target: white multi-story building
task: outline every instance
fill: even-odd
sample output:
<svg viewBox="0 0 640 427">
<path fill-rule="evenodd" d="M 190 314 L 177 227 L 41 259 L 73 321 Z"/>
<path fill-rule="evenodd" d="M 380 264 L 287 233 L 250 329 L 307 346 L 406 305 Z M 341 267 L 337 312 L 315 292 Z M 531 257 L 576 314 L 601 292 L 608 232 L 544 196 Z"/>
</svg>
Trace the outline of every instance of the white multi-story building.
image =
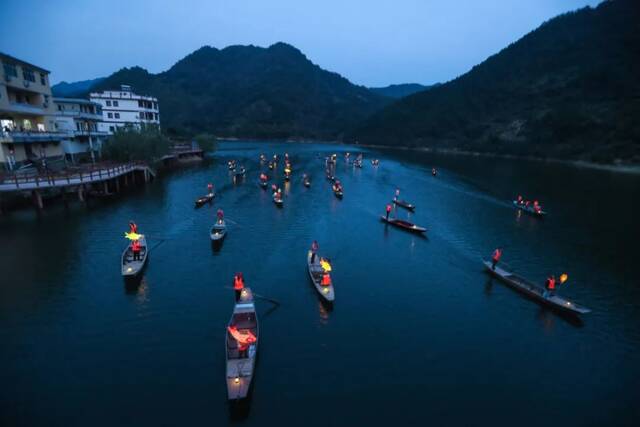
<svg viewBox="0 0 640 427">
<path fill-rule="evenodd" d="M 65 134 L 65 136 L 62 140 L 63 149 L 68 160 L 76 163 L 82 160 L 90 160 L 94 162 L 98 159 L 101 146 L 108 135 L 107 132 L 99 130 L 100 124 L 102 120 L 102 111 L 101 104 L 84 99 L 68 98 L 54 98 L 53 100 L 57 107 L 56 120 L 55 124 L 56 130 Z"/>
<path fill-rule="evenodd" d="M 132 126 L 138 128 L 143 124 L 147 124 L 160 125 L 159 107 L 157 98 L 149 96 L 135 95 L 130 85 L 121 85 L 120 91 L 112 90 L 95 93 L 90 93 L 90 101 L 98 103 L 102 106 L 102 121 L 98 126 L 98 130 L 112 133 L 119 127 Z"/>
</svg>

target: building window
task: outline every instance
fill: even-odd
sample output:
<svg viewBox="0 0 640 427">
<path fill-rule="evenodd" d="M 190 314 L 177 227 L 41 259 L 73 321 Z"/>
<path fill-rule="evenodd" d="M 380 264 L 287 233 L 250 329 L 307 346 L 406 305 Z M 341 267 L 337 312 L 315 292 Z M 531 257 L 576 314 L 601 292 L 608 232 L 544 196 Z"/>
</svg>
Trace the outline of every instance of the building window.
<svg viewBox="0 0 640 427">
<path fill-rule="evenodd" d="M 106 101 L 106 106 L 111 106 L 111 101 L 109 100 Z"/>
<path fill-rule="evenodd" d="M 108 118 L 113 118 L 113 114 L 109 112 L 107 115 Z"/>
<path fill-rule="evenodd" d="M 3 66 L 6 77 L 7 76 L 17 77 L 17 70 L 15 64 L 5 63 L 7 62 L 3 63 Z"/>
<path fill-rule="evenodd" d="M 152 103 L 154 104 L 154 109 L 158 110 L 158 103 L 156 102 Z"/>
<path fill-rule="evenodd" d="M 119 113 L 115 113 L 115 118 L 119 119 L 120 118 L 120 114 Z"/>
<path fill-rule="evenodd" d="M 115 129 L 114 126 L 109 126 L 109 129 L 112 133 Z"/>
<path fill-rule="evenodd" d="M 46 85 L 46 77 L 45 73 L 40 73 L 40 80 L 42 85 Z"/>
<path fill-rule="evenodd" d="M 159 121 L 159 114 L 157 113 L 155 113 L 155 120 L 158 121 Z"/>
<path fill-rule="evenodd" d="M 23 75 L 24 79 L 33 82 L 35 82 L 35 74 L 33 70 L 28 68 L 24 68 L 23 66 Z"/>
<path fill-rule="evenodd" d="M 113 102 L 113 106 L 116 107 L 120 104 L 117 103 L 119 102 L 114 100 Z"/>
<path fill-rule="evenodd" d="M 142 100 L 138 100 L 138 106 L 139 108 L 143 108 L 143 104 Z"/>
<path fill-rule="evenodd" d="M 58 103 L 58 107 L 57 105 L 59 111 L 62 111 L 63 110 L 63 106 L 59 104 Z"/>
</svg>

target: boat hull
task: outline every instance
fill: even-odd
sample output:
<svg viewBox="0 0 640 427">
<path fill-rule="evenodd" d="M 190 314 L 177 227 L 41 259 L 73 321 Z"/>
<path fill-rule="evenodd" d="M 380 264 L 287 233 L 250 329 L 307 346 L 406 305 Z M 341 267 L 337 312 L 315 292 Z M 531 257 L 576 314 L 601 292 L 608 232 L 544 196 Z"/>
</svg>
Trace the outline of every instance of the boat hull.
<svg viewBox="0 0 640 427">
<path fill-rule="evenodd" d="M 322 278 L 317 275 L 322 271 L 319 262 L 320 257 L 317 254 L 314 264 L 311 263 L 311 258 L 312 254 L 309 250 L 307 257 L 308 270 L 309 276 L 317 292 L 320 296 L 322 300 L 328 303 L 332 304 L 335 300 L 335 291 L 332 283 L 330 286 L 322 286 L 320 283 Z"/>
<path fill-rule="evenodd" d="M 123 252 L 121 264 L 121 273 L 124 278 L 134 278 L 140 275 L 144 268 L 147 262 L 149 252 L 145 236 L 141 236 L 139 240 L 141 245 L 141 259 L 134 261 L 133 258 L 133 253 L 128 244 Z"/>
<path fill-rule="evenodd" d="M 402 200 L 393 200 L 393 203 L 397 206 L 401 207 L 410 211 L 415 211 L 415 205 L 412 204 Z"/>
<path fill-rule="evenodd" d="M 227 232 L 226 225 L 227 224 L 223 222 L 223 224 L 216 224 L 211 228 L 210 233 L 210 238 L 212 242 L 219 242 L 223 240 L 226 236 Z"/>
<path fill-rule="evenodd" d="M 493 270 L 491 261 L 483 260 L 484 267 L 488 273 L 504 282 L 512 288 L 534 300 L 540 304 L 549 307 L 566 314 L 579 315 L 589 313 L 591 310 L 557 295 L 544 297 L 545 289 L 532 283 L 521 277 L 514 274 L 498 265 Z"/>
<path fill-rule="evenodd" d="M 540 212 L 535 212 L 534 208 L 527 207 L 520 204 L 516 201 L 512 201 L 512 202 L 515 208 L 537 218 L 543 218 L 546 216 L 546 212 L 541 210 Z"/>
<path fill-rule="evenodd" d="M 228 331 L 226 332 L 225 344 L 226 370 L 225 374 L 228 400 L 231 402 L 241 402 L 249 397 L 252 386 L 258 352 L 259 334 L 259 327 L 257 315 L 251 291 L 248 287 L 242 291 L 247 292 L 248 298 L 243 297 L 236 303 L 230 320 L 227 326 L 235 326 L 239 329 L 247 329 L 252 331 L 256 338 L 256 342 L 250 345 L 244 354 L 240 354 L 235 341 Z M 245 328 L 240 322 L 246 322 Z"/>
<path fill-rule="evenodd" d="M 396 227 L 412 233 L 423 235 L 427 231 L 426 228 L 418 226 L 414 224 L 408 225 L 408 222 L 406 226 L 403 222 L 389 218 L 388 220 L 385 216 L 381 216 L 381 221 L 385 223 Z"/>
</svg>

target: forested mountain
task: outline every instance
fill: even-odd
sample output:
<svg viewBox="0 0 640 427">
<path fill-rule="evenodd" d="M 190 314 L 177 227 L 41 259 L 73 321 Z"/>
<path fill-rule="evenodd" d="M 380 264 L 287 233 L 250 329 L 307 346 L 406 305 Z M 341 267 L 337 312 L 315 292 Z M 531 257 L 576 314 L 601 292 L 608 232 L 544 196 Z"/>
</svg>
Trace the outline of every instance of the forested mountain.
<svg viewBox="0 0 640 427">
<path fill-rule="evenodd" d="M 326 71 L 311 62 L 297 49 L 285 43 L 278 43 L 266 48 L 251 46 L 231 46 L 220 50 L 206 45 L 182 59 L 167 71 L 154 75 L 139 67 L 121 69 L 92 87 L 91 91 L 116 88 L 121 84 L 131 84 L 137 93 L 153 95 L 159 98 L 162 127 L 169 133 L 188 133 L 209 132 L 223 136 L 266 138 L 297 138 L 340 139 L 345 129 L 349 129 L 389 102 L 388 98 L 376 94 L 364 87 L 354 85 L 338 74 Z"/>
<path fill-rule="evenodd" d="M 59 97 L 74 97 L 81 96 L 87 93 L 93 87 L 105 78 L 97 78 L 93 79 L 87 80 L 70 83 L 64 81 L 52 86 L 52 92 L 54 96 Z"/>
<path fill-rule="evenodd" d="M 405 97 L 432 87 L 433 86 L 425 86 L 420 84 L 414 83 L 409 83 L 405 84 L 395 84 L 384 87 L 373 87 L 369 89 L 380 95 L 392 98 L 400 98 Z"/>
<path fill-rule="evenodd" d="M 454 80 L 434 88 L 404 98 L 377 112 L 349 135 L 348 140 L 362 143 L 473 151 L 609 162 L 621 159 L 640 162 L 640 32 L 640 6 L 636 0 L 610 0 L 602 3 L 596 8 L 586 8 L 556 17 Z"/>
</svg>

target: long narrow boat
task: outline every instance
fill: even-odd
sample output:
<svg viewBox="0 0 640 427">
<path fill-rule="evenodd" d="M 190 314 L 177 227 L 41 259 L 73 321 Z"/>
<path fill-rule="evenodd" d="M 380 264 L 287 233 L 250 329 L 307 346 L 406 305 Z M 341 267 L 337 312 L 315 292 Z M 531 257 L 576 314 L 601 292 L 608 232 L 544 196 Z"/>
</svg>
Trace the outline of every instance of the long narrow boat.
<svg viewBox="0 0 640 427">
<path fill-rule="evenodd" d="M 514 199 L 513 204 L 516 208 L 529 214 L 535 217 L 542 218 L 547 214 L 545 211 L 541 210 L 537 212 L 535 210 L 532 205 L 527 206 L 524 204 L 520 204 L 515 200 Z"/>
<path fill-rule="evenodd" d="M 416 206 L 408 202 L 407 201 L 394 199 L 393 202 L 395 204 L 408 210 L 413 211 L 415 210 Z"/>
<path fill-rule="evenodd" d="M 509 286 L 522 293 L 541 304 L 545 305 L 558 310 L 562 312 L 577 315 L 589 313 L 591 310 L 585 307 L 579 305 L 554 293 L 553 295 L 545 297 L 545 288 L 537 285 L 513 273 L 499 263 L 494 270 L 491 261 L 483 259 L 483 263 L 486 269 L 489 273 L 503 281 Z"/>
<path fill-rule="evenodd" d="M 311 261 L 312 256 L 312 252 L 309 250 L 307 258 L 308 269 L 309 275 L 311 279 L 316 290 L 323 300 L 329 303 L 333 303 L 335 299 L 335 293 L 333 285 L 334 284 L 324 285 L 321 284 L 324 270 L 320 262 L 320 256 L 317 254 L 313 263 Z"/>
<path fill-rule="evenodd" d="M 259 184 L 261 188 L 266 190 L 268 187 L 268 183 L 269 182 L 265 181 L 260 180 L 259 183 Z"/>
<path fill-rule="evenodd" d="M 418 226 L 408 221 L 392 218 L 387 219 L 385 216 L 381 216 L 381 220 L 386 223 L 408 231 L 421 234 L 427 232 L 426 228 Z"/>
<path fill-rule="evenodd" d="M 257 356 L 259 332 L 257 315 L 252 292 L 250 288 L 244 288 L 241 292 L 239 300 L 235 304 L 233 312 L 227 328 L 226 337 L 226 382 L 229 401 L 237 401 L 247 398 L 249 394 L 255 369 L 255 364 Z M 242 338 L 246 343 L 239 343 L 238 338 Z M 241 345 L 247 348 L 241 350 Z"/>
<path fill-rule="evenodd" d="M 333 185 L 332 188 L 334 194 L 338 199 L 342 199 L 343 197 L 343 191 L 341 187 L 337 187 L 336 185 Z"/>
<path fill-rule="evenodd" d="M 133 278 L 138 276 L 143 269 L 147 261 L 148 255 L 148 249 L 145 236 L 140 234 L 139 242 L 141 247 L 139 260 L 133 260 L 133 252 L 130 245 L 125 248 L 122 255 L 121 271 L 124 278 Z"/>
<path fill-rule="evenodd" d="M 210 238 L 212 242 L 222 241 L 225 237 L 227 232 L 227 229 L 226 224 L 224 220 L 220 221 L 216 221 L 216 222 L 212 227 L 210 231 Z"/>
<path fill-rule="evenodd" d="M 195 202 L 195 208 L 198 208 L 203 206 L 204 204 L 209 203 L 214 199 L 215 195 L 214 193 L 209 193 L 209 194 L 199 197 Z"/>
</svg>

